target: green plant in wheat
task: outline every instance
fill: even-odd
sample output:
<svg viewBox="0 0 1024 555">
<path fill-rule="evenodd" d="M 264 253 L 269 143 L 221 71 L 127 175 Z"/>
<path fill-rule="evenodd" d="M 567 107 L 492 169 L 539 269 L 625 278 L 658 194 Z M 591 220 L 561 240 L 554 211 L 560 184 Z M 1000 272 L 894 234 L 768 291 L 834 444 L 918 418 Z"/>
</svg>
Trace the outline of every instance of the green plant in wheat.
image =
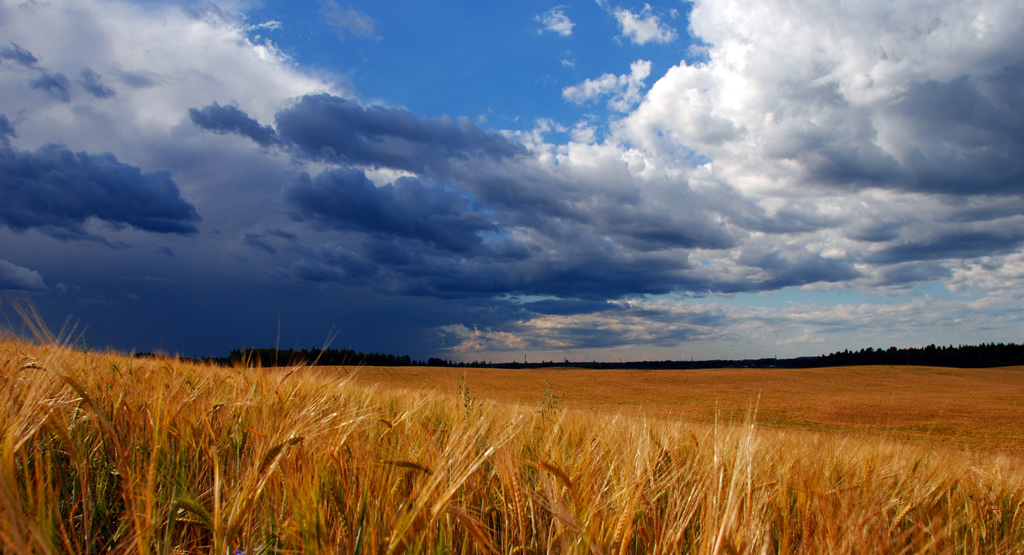
<svg viewBox="0 0 1024 555">
<path fill-rule="evenodd" d="M 550 382 L 546 378 L 545 383 L 545 389 L 540 410 L 538 411 L 542 418 L 545 419 L 561 410 L 558 404 L 562 397 L 563 396 L 554 394 Z"/>
<path fill-rule="evenodd" d="M 472 411 L 476 403 L 476 398 L 471 394 L 468 386 L 465 381 L 465 376 L 461 376 L 457 394 L 462 403 L 464 410 L 468 413 Z"/>
</svg>

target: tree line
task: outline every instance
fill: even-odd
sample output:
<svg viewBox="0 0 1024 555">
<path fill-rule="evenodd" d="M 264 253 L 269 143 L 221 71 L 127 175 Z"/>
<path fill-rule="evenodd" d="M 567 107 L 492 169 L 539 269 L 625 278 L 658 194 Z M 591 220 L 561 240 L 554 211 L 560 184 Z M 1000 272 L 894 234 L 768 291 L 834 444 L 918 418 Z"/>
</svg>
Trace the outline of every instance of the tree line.
<svg viewBox="0 0 1024 555">
<path fill-rule="evenodd" d="M 233 349 L 225 362 L 230 365 L 260 366 L 264 367 L 277 366 L 311 365 L 326 366 L 358 365 L 375 366 L 445 366 L 448 361 L 432 358 L 425 361 L 414 359 L 408 355 L 397 355 L 377 352 L 365 353 L 351 349 L 319 348 L 286 349 L 262 348 Z"/>
<path fill-rule="evenodd" d="M 846 350 L 814 358 L 814 366 L 881 365 L 907 365 L 976 368 L 1024 365 L 1024 345 L 1012 343 L 984 343 L 979 345 L 938 346 L 932 344 L 922 348 L 898 348 L 878 349 L 868 348 L 857 351 Z"/>
<path fill-rule="evenodd" d="M 258 366 L 263 367 L 305 365 L 334 366 L 348 365 L 383 366 L 420 366 L 519 369 L 553 367 L 599 369 L 696 369 L 741 367 L 752 368 L 798 368 L 867 365 L 906 365 L 975 368 L 1024 365 L 1024 345 L 992 342 L 978 345 L 938 346 L 933 344 L 920 348 L 864 348 L 858 351 L 845 350 L 823 355 L 783 359 L 769 358 L 734 360 L 721 359 L 696 361 L 667 360 L 655 361 L 605 362 L 593 361 L 550 361 L 494 363 L 486 361 L 456 362 L 436 357 L 420 360 L 409 356 L 375 352 L 365 353 L 351 349 L 319 348 L 300 349 L 246 348 L 232 350 L 228 357 L 204 357 L 195 361 L 228 366 Z M 139 357 L 156 356 L 151 353 L 136 353 Z"/>
</svg>

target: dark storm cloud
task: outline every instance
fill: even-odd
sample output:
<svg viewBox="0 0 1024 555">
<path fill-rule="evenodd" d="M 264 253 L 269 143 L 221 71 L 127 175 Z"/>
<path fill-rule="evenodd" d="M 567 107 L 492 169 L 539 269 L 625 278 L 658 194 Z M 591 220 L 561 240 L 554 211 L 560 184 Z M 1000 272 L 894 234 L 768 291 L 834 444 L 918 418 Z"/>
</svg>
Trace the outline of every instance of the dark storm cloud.
<svg viewBox="0 0 1024 555">
<path fill-rule="evenodd" d="M 290 269 L 299 279 L 362 284 L 392 293 L 450 298 L 478 298 L 505 295 L 540 295 L 593 301 L 639 294 L 662 294 L 680 290 L 709 291 L 709 280 L 694 281 L 683 274 L 690 267 L 684 248 L 724 249 L 737 245 L 737 235 L 715 221 L 712 211 L 696 209 L 707 203 L 683 184 L 669 189 L 670 201 L 686 208 L 673 210 L 645 197 L 618 159 L 605 171 L 599 168 L 588 173 L 556 173 L 540 167 L 531 157 L 517 155 L 523 149 L 498 136 L 485 137 L 474 127 L 455 127 L 450 120 L 421 120 L 403 111 L 367 108 L 333 97 L 306 97 L 307 107 L 278 114 L 278 130 L 282 139 L 297 143 L 291 117 L 307 111 L 334 115 L 314 119 L 331 140 L 320 137 L 308 144 L 346 146 L 345 155 L 320 156 L 335 163 L 375 164 L 442 174 L 452 181 L 450 189 L 418 178 L 402 178 L 382 187 L 375 186 L 361 171 L 348 169 L 327 170 L 313 179 L 305 176 L 285 193 L 295 219 L 347 233 L 343 241 L 308 253 Z M 250 245 L 267 251 L 265 243 L 251 238 Z M 385 142 L 402 139 L 387 148 L 373 137 Z M 341 117 L 333 126 L 326 126 L 331 117 Z M 716 202 L 731 210 L 726 198 Z"/>
<path fill-rule="evenodd" d="M 841 259 L 827 258 L 812 252 L 796 252 L 771 249 L 764 250 L 760 244 L 745 248 L 738 259 L 744 265 L 762 270 L 767 274 L 764 278 L 746 281 L 745 285 L 748 291 L 766 291 L 821 282 L 831 283 L 847 281 L 858 277 L 862 274 L 849 262 Z"/>
<path fill-rule="evenodd" d="M 934 262 L 911 262 L 913 263 L 900 264 L 884 267 L 880 273 L 880 285 L 898 285 L 919 283 L 952 277 L 952 271 L 947 267 Z"/>
<path fill-rule="evenodd" d="M 531 273 L 526 276 L 522 285 L 524 293 L 556 296 L 562 298 L 577 298 L 585 300 L 615 299 L 635 294 L 664 294 L 680 289 L 686 289 L 690 284 L 682 278 L 681 271 L 689 266 L 685 256 L 673 256 L 656 253 L 637 253 L 596 249 L 594 244 L 591 249 L 572 253 L 568 256 L 542 258 L 531 261 Z"/>
<path fill-rule="evenodd" d="M 0 148 L 0 224 L 16 231 L 36 229 L 58 238 L 90 238 L 84 227 L 87 220 L 96 219 L 118 227 L 129 226 L 140 230 L 163 233 L 193 234 L 197 231 L 195 224 L 200 218 L 193 206 L 181 198 L 177 186 L 166 171 L 142 172 L 139 168 L 119 162 L 112 154 L 91 155 L 83 152 L 73 152 L 65 147 L 51 144 L 32 152 Z"/>
<path fill-rule="evenodd" d="M 825 121 L 820 124 L 805 122 L 784 127 L 785 132 L 771 138 L 771 142 L 765 148 L 765 153 L 772 158 L 798 163 L 805 175 L 804 179 L 813 184 L 846 187 L 869 187 L 890 183 L 898 177 L 899 166 L 895 159 L 875 144 L 876 132 L 868 118 L 861 116 L 837 121 Z"/>
<path fill-rule="evenodd" d="M 648 252 L 693 248 L 726 249 L 736 245 L 739 237 L 734 229 L 722 224 L 720 215 L 738 212 L 733 198 L 718 188 L 696 193 L 683 182 L 675 183 L 661 191 L 648 191 L 631 176 L 621 160 L 607 161 L 597 169 L 545 168 L 534 159 L 479 160 L 456 164 L 454 173 L 460 181 L 484 206 L 498 211 L 516 226 L 531 228 L 545 235 L 562 240 L 565 233 L 606 237 L 631 251 Z"/>
<path fill-rule="evenodd" d="M 1024 63 L 1016 62 L 991 71 L 947 80 L 908 81 L 904 92 L 894 101 L 877 108 L 851 105 L 834 86 L 822 85 L 808 88 L 807 97 L 789 98 L 794 102 L 805 102 L 823 109 L 813 118 L 794 118 L 779 121 L 764 138 L 764 154 L 774 161 L 798 166 L 802 181 L 816 187 L 864 188 L 871 187 L 908 191 L 957 195 L 995 194 L 1016 195 L 1024 179 L 1024 95 Z"/>
<path fill-rule="evenodd" d="M 591 232 L 611 236 L 629 248 L 647 252 L 676 248 L 728 248 L 736 244 L 736 236 L 713 222 L 708 212 L 694 208 L 678 212 L 641 207 L 644 197 L 620 161 L 611 173 L 596 171 L 590 175 L 558 175 L 537 166 L 522 145 L 461 120 L 418 118 L 405 110 L 363 105 L 328 94 L 303 97 L 295 106 L 277 113 L 277 139 L 302 155 L 335 164 L 382 166 L 452 180 L 472 196 L 465 199 L 451 192 L 444 195 L 447 205 L 460 198 L 453 207 L 440 207 L 415 196 L 412 189 L 389 192 L 390 200 L 368 198 L 378 193 L 367 181 L 359 190 L 359 199 L 350 199 L 338 207 L 330 202 L 334 192 L 311 195 L 310 184 L 292 189 L 291 198 L 298 220 L 307 212 L 323 224 L 339 229 L 368 229 L 410 237 L 412 230 L 425 233 L 425 240 L 438 242 L 435 230 L 456 224 L 451 214 L 439 219 L 436 211 L 467 211 L 469 200 L 493 211 L 495 220 L 557 234 L 563 222 L 572 221 L 591 227 Z M 190 110 L 191 120 L 201 128 L 244 135 L 265 146 L 274 140 L 274 131 L 234 107 L 214 105 Z M 468 230 L 458 231 L 463 242 L 479 243 L 478 231 L 497 231 L 498 225 L 483 225 L 476 216 Z M 415 209 L 425 206 L 435 214 L 421 226 Z M 404 226 L 382 210 L 403 214 Z M 442 238 L 448 249 L 467 249 Z M 685 204 L 700 205 L 701 199 L 682 199 Z M 360 214 L 375 213 L 374 224 Z M 344 193 L 351 196 L 357 192 L 350 185 Z M 366 202 L 375 209 L 361 212 Z M 316 178 L 326 180 L 328 174 Z"/>
<path fill-rule="evenodd" d="M 673 211 L 644 202 L 633 205 L 611 202 L 592 207 L 581 219 L 593 226 L 596 232 L 613 238 L 627 248 L 641 252 L 653 252 L 675 249 L 703 248 L 717 250 L 736 246 L 737 236 L 724 226 L 713 221 L 714 212 L 704 201 L 691 195 L 689 199 L 693 204 L 683 201 Z M 695 209 L 694 204 L 700 204 L 700 209 Z"/>
<path fill-rule="evenodd" d="M 472 251 L 463 253 L 441 249 L 420 239 L 363 235 L 346 237 L 341 241 L 307 251 L 291 271 L 300 279 L 364 284 L 389 293 L 459 299 L 497 297 L 508 295 L 533 295 L 592 302 L 638 294 L 661 294 L 692 287 L 705 287 L 686 278 L 684 272 L 689 266 L 685 255 L 668 255 L 661 253 L 634 253 L 616 246 L 605 239 L 578 237 L 576 241 L 545 248 L 511 237 L 488 240 Z"/>
<path fill-rule="evenodd" d="M 903 153 L 903 171 L 908 174 L 907 187 L 913 190 L 959 195 L 994 194 L 1019 195 L 1024 179 L 1024 95 L 1024 63 L 1017 63 L 1003 68 L 991 76 L 970 78 L 962 77 L 949 82 L 930 81 L 913 85 L 888 114 L 904 133 L 912 133 L 919 138 L 919 144 Z"/>
<path fill-rule="evenodd" d="M 737 196 L 731 199 L 732 206 L 719 208 L 720 212 L 730 215 L 730 219 L 747 230 L 776 234 L 790 234 L 812 232 L 820 229 L 836 227 L 842 222 L 832 215 L 823 214 L 814 206 L 802 206 L 798 202 L 788 204 L 777 210 L 774 214 L 770 215 L 762 208 L 746 198 Z"/>
<path fill-rule="evenodd" d="M 985 256 L 1009 253 L 1020 248 L 1024 243 L 1024 229 L 1017 225 L 1001 227 L 997 229 L 965 230 L 947 230 L 922 240 L 898 242 L 885 247 L 868 256 L 867 260 L 874 263 L 887 264 L 916 261 L 950 259 L 970 259 Z"/>
<path fill-rule="evenodd" d="M 1024 198 L 1019 197 L 995 196 L 984 197 L 980 196 L 973 199 L 964 199 L 964 197 L 950 197 L 947 203 L 951 213 L 943 219 L 946 221 L 961 223 L 984 222 L 1024 215 Z"/>
<path fill-rule="evenodd" d="M 444 167 L 449 159 L 465 159 L 470 157 L 509 158 L 527 154 L 524 147 L 498 134 L 485 131 L 465 120 L 456 122 L 448 118 L 433 119 L 417 117 L 405 110 L 378 106 L 363 106 L 355 102 L 327 94 L 304 96 L 298 103 L 276 115 L 276 127 L 281 137 L 296 146 L 301 153 L 308 157 L 330 163 L 379 166 L 421 173 Z"/>
<path fill-rule="evenodd" d="M 275 238 L 282 240 L 287 244 L 294 246 L 299 243 L 299 239 L 295 234 L 279 229 L 269 229 L 261 232 L 246 232 L 243 237 L 242 244 L 262 250 L 270 254 L 276 254 L 279 248 L 272 243 Z"/>
<path fill-rule="evenodd" d="M 481 232 L 499 232 L 498 228 L 482 213 L 473 209 L 468 198 L 438 185 L 425 185 L 423 181 L 413 178 L 400 178 L 393 183 L 378 188 L 359 170 L 339 169 L 322 172 L 312 179 L 304 173 L 298 182 L 287 191 L 287 198 L 295 209 L 294 217 L 301 220 L 311 220 L 327 228 L 398 237 L 428 242 L 443 250 L 461 253 L 470 251 L 482 244 Z"/>
<path fill-rule="evenodd" d="M 9 46 L 0 48 L 0 60 L 11 61 L 27 67 L 32 67 L 36 65 L 38 61 L 31 53 L 12 41 Z"/>
<path fill-rule="evenodd" d="M 201 109 L 189 108 L 189 117 L 194 124 L 202 129 L 220 134 L 233 133 L 247 137 L 261 146 L 266 147 L 278 143 L 277 133 L 269 126 L 262 125 L 257 121 L 238 108 L 230 105 L 222 106 L 216 102 Z"/>
<path fill-rule="evenodd" d="M 850 238 L 861 241 L 876 243 L 882 243 L 894 240 L 899 236 L 900 230 L 904 223 L 900 222 L 865 222 L 861 224 L 852 226 L 846 230 L 845 235 Z"/>
<path fill-rule="evenodd" d="M 38 272 L 18 266 L 0 258 L 0 291 L 7 290 L 36 291 L 44 291 L 47 287 L 42 277 Z"/>
<path fill-rule="evenodd" d="M 70 102 L 71 98 L 70 87 L 70 82 L 66 76 L 62 73 L 58 73 L 52 74 L 44 71 L 40 76 L 30 82 L 30 88 L 37 90 L 41 90 L 53 97 L 64 102 Z"/>
<path fill-rule="evenodd" d="M 80 75 L 80 83 L 86 91 L 94 97 L 102 99 L 113 98 L 117 93 L 112 89 L 103 84 L 101 77 L 90 68 L 85 68 Z"/>
</svg>

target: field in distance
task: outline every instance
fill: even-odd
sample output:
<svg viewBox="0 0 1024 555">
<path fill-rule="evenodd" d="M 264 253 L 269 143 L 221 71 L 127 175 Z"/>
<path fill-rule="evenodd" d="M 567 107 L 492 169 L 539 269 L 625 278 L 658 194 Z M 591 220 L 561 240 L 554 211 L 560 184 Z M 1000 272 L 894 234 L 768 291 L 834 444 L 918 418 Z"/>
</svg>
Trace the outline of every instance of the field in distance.
<svg viewBox="0 0 1024 555">
<path fill-rule="evenodd" d="M 880 436 L 902 441 L 911 440 L 952 447 L 1022 453 L 1024 444 L 1024 367 L 969 369 L 907 366 L 870 366 L 799 369 L 641 370 L 533 369 L 494 369 L 415 367 L 352 367 L 338 368 L 360 383 L 382 387 L 434 390 L 453 394 L 462 383 L 478 401 L 508 402 L 541 408 L 549 385 L 559 408 L 608 412 L 702 423 L 741 420 L 756 404 L 758 425 L 772 428 L 788 428 Z"/>
</svg>

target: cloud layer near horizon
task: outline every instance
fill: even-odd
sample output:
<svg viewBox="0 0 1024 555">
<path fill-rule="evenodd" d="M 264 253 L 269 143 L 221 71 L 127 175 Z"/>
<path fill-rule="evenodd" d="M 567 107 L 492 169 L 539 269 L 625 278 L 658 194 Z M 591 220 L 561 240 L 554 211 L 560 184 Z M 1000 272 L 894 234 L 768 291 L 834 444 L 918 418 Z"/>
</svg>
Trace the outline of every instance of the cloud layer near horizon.
<svg viewBox="0 0 1024 555">
<path fill-rule="evenodd" d="M 400 338 L 365 347 L 472 358 L 499 358 L 518 353 L 678 357 L 687 351 L 708 357 L 745 356 L 771 345 L 795 355 L 843 346 L 844 337 L 907 343 L 973 326 L 1001 338 L 1019 331 L 1018 292 L 1024 269 L 1024 54 L 1018 46 L 1024 9 L 1014 2 L 868 3 L 855 9 L 829 2 L 736 4 L 722 0 L 694 2 L 688 32 L 704 46 L 674 67 L 657 69 L 644 60 L 562 90 L 565 100 L 585 105 L 607 96 L 618 118 L 570 122 L 572 139 L 560 140 L 546 120 L 531 130 L 492 130 L 463 118 L 433 118 L 362 98 L 343 82 L 297 69 L 271 43 L 253 38 L 245 21 L 223 11 L 184 12 L 175 8 L 83 1 L 63 12 L 55 6 L 1 7 L 8 45 L 0 49 L 0 97 L 9 108 L 0 124 L 1 223 L 8 247 L 0 253 L 0 288 L 37 291 L 53 310 L 101 301 L 127 314 L 154 308 L 146 299 L 183 297 L 198 288 L 231 288 L 285 300 L 316 294 L 334 300 L 343 320 L 381 309 L 380 321 L 403 319 Z M 654 45 L 675 40 L 664 13 L 605 6 L 633 43 Z M 85 239 L 95 269 L 72 271 L 58 260 L 69 239 Z M 567 41 L 578 36 L 564 6 L 535 19 Z M 791 293 L 781 309 L 734 302 L 737 295 Z M 128 29 L 151 31 L 145 49 L 119 42 Z M 125 266 L 129 258 L 138 264 L 132 276 L 104 277 L 103 265 Z M 102 38 L 94 50 L 67 48 L 85 35 Z M 45 23 L 68 32 L 45 40 L 32 32 Z M 305 329 L 337 323 L 321 309 Z M 210 349 L 202 340 L 181 339 L 182 349 Z"/>
</svg>

